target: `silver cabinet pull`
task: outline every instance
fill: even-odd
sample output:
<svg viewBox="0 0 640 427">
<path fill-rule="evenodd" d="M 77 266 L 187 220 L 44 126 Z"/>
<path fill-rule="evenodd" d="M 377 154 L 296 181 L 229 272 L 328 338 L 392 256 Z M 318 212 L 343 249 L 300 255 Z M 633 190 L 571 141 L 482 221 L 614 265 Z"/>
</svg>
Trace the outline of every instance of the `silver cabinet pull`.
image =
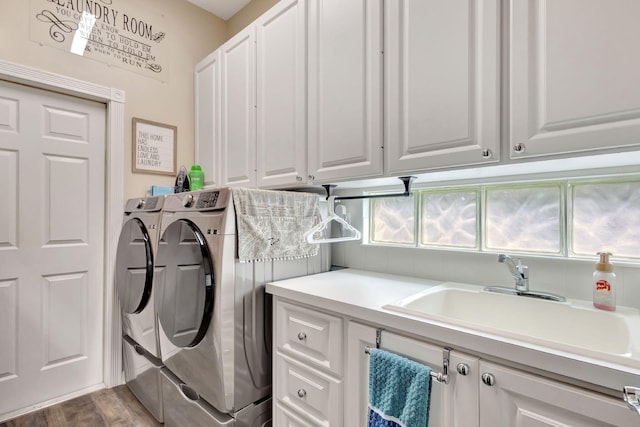
<svg viewBox="0 0 640 427">
<path fill-rule="evenodd" d="M 482 157 L 485 159 L 491 159 L 493 155 L 492 150 L 488 149 L 484 149 L 483 151 L 482 149 Z"/>
<path fill-rule="evenodd" d="M 483 383 L 488 386 L 493 386 L 495 383 L 495 378 L 493 374 L 487 373 L 483 373 L 481 377 Z"/>
<path fill-rule="evenodd" d="M 303 332 L 299 332 L 297 336 L 300 341 L 302 341 L 306 340 L 307 336 L 306 337 L 306 333 Z"/>
<path fill-rule="evenodd" d="M 631 410 L 640 414 L 640 388 L 636 387 L 628 386 L 624 386 L 623 391 L 623 397 L 628 406 Z"/>
<path fill-rule="evenodd" d="M 521 143 L 518 143 L 513 146 L 513 148 L 514 152 L 519 153 L 524 153 L 525 149 L 525 144 Z"/>
<path fill-rule="evenodd" d="M 465 376 L 469 374 L 470 370 L 469 366 L 467 364 L 463 363 L 459 363 L 457 366 L 457 372 L 461 375 Z"/>
<path fill-rule="evenodd" d="M 297 394 L 299 398 L 305 398 L 307 393 L 306 390 L 302 389 L 298 389 Z"/>
</svg>

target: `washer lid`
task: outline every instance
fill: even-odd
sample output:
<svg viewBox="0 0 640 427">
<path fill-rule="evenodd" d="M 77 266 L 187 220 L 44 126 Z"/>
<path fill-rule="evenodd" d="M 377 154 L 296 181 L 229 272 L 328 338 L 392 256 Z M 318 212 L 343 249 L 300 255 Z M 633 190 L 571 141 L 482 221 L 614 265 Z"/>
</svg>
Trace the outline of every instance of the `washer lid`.
<svg viewBox="0 0 640 427">
<path fill-rule="evenodd" d="M 150 236 L 144 223 L 138 218 L 132 218 L 123 225 L 119 239 L 116 258 L 116 277 L 115 275 L 117 294 L 122 310 L 127 313 L 139 313 L 145 308 L 150 299 L 153 281 L 154 265 Z"/>
<path fill-rule="evenodd" d="M 177 347 L 192 347 L 198 344 L 204 337 L 212 318 L 214 302 L 214 267 L 209 248 L 202 232 L 194 223 L 186 219 L 181 219 L 168 226 L 162 236 L 158 251 L 157 264 L 159 268 L 164 268 L 164 280 L 156 284 L 156 308 L 159 321 L 168 339 Z"/>
</svg>

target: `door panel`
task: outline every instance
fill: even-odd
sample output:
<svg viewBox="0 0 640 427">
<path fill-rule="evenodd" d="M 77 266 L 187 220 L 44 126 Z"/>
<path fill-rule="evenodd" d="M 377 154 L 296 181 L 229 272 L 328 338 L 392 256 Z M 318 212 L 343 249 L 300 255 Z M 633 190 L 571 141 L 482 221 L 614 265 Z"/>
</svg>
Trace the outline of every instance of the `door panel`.
<svg viewBox="0 0 640 427">
<path fill-rule="evenodd" d="M 640 86 L 637 79 L 640 74 L 640 57 L 629 53 L 637 49 L 637 41 L 640 37 L 640 3 L 633 0 L 605 2 L 598 0 L 571 0 L 559 1 L 537 0 L 511 0 L 510 19 L 510 134 L 510 152 L 512 159 L 638 145 L 640 130 Z"/>
<path fill-rule="evenodd" d="M 105 124 L 105 105 L 60 94 L 0 81 L 0 178 L 4 184 L 0 188 L 0 269 L 0 314 L 2 329 L 0 333 L 0 419 L 5 415 L 48 400 L 101 384 L 103 380 L 103 328 Z"/>
</svg>

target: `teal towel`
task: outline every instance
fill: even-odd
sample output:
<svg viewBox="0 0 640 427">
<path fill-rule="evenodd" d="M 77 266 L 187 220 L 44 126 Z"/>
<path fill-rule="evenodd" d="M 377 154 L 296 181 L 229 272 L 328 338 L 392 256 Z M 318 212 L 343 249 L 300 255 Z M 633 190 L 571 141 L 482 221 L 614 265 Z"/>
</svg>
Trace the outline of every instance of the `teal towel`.
<svg viewBox="0 0 640 427">
<path fill-rule="evenodd" d="M 372 349 L 370 353 L 369 386 L 369 426 L 389 426 L 424 427 L 428 425 L 431 384 L 431 368 L 398 355 L 377 349 Z"/>
</svg>

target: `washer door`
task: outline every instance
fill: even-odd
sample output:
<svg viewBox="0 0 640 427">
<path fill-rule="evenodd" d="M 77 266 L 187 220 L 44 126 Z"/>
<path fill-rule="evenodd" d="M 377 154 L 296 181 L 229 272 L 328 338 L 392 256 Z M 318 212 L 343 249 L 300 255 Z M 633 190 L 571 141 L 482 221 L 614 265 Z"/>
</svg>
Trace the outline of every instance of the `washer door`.
<svg viewBox="0 0 640 427">
<path fill-rule="evenodd" d="M 156 285 L 156 306 L 159 321 L 168 339 L 177 347 L 195 347 L 204 337 L 212 318 L 214 303 L 213 263 L 208 246 L 203 234 L 193 222 L 182 218 L 168 226 L 162 236 L 158 251 L 158 265 L 164 267 L 164 282 Z"/>
<path fill-rule="evenodd" d="M 126 313 L 140 313 L 146 306 L 150 298 L 153 284 L 154 264 L 150 236 L 144 223 L 139 218 L 132 218 L 125 223 L 121 231 L 118 244 L 116 260 L 116 285 L 117 293 L 122 310 Z"/>
</svg>

